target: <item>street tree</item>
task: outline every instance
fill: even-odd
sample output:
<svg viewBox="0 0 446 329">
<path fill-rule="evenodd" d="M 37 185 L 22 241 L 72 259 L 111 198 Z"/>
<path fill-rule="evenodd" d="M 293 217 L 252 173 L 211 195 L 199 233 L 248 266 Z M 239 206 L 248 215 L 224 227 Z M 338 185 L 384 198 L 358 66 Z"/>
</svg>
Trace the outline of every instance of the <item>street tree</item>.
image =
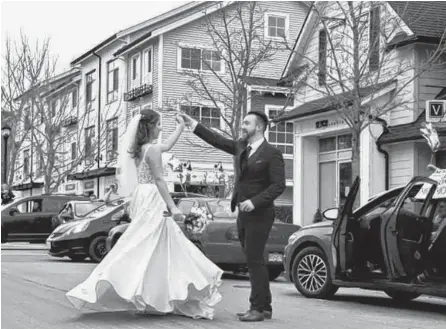
<svg viewBox="0 0 446 329">
<path fill-rule="evenodd" d="M 400 10 L 397 15 L 387 9 L 388 3 L 360 2 L 318 2 L 312 8 L 317 20 L 315 30 L 319 38 L 319 50 L 313 48 L 289 49 L 295 52 L 294 56 L 299 59 L 294 65 L 299 68 L 293 82 L 295 87 L 293 91 L 297 99 L 305 99 L 304 93 L 315 93 L 325 102 L 319 108 L 332 106 L 348 126 L 351 134 L 352 162 L 352 178 L 360 175 L 360 135 L 374 123 L 386 124 L 380 119 L 386 118 L 394 109 L 412 111 L 416 108 L 411 85 L 426 72 L 440 70 L 446 72 L 445 41 L 446 31 L 444 27 L 437 32 L 437 42 L 425 46 L 417 62 L 415 60 L 411 48 L 397 47 L 399 41 L 408 37 L 401 28 L 403 21 L 406 25 L 416 18 L 412 11 Z M 391 89 L 385 98 L 379 93 L 387 87 Z M 278 116 L 286 114 L 283 110 Z"/>
</svg>

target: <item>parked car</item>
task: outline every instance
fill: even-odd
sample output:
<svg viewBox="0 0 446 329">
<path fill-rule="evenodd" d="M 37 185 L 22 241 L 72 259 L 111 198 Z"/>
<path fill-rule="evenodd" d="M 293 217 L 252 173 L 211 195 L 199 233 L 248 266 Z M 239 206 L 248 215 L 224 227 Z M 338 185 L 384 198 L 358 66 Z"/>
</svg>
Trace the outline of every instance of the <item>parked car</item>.
<svg viewBox="0 0 446 329">
<path fill-rule="evenodd" d="M 211 260 L 221 268 L 226 271 L 239 272 L 246 271 L 246 263 L 244 254 L 239 241 L 236 222 L 237 213 L 232 213 L 230 206 L 230 200 L 214 198 L 183 198 L 178 203 L 178 207 L 185 215 L 189 215 L 193 209 L 203 209 L 207 219 L 205 223 L 198 232 L 193 232 L 185 221 L 177 221 L 178 224 L 189 239 Z M 290 235 L 294 232 L 299 229 L 299 226 L 278 221 L 274 222 L 267 244 L 265 255 L 269 273 L 270 280 L 274 280 L 282 274 L 283 270 L 282 258 L 284 248 Z M 119 237 L 125 230 L 127 226 L 126 224 L 113 228 L 109 234 L 108 240 L 115 243 Z M 113 247 L 112 242 L 109 247 Z"/>
<path fill-rule="evenodd" d="M 44 241 L 54 229 L 52 220 L 59 212 L 63 205 L 70 201 L 84 201 L 89 199 L 87 197 L 68 194 L 44 194 L 40 195 L 17 198 L 10 203 L 1 207 L 1 242 L 14 241 L 24 241 L 35 242 Z"/>
<path fill-rule="evenodd" d="M 404 187 L 391 190 L 381 194 L 357 209 L 353 211 L 360 184 L 359 177 L 354 181 L 342 210 L 335 208 L 326 210 L 323 214 L 327 221 L 304 227 L 290 236 L 285 252 L 283 262 L 287 278 L 292 281 L 299 292 L 308 298 L 331 298 L 340 287 L 355 287 L 383 291 L 392 298 L 399 301 L 408 301 L 416 298 L 421 294 L 446 297 L 446 221 L 434 229 L 433 220 L 439 205 L 445 201 L 444 188 L 442 190 L 443 196 L 436 193 L 437 181 L 427 178 L 415 177 Z"/>
<path fill-rule="evenodd" d="M 70 221 L 78 220 L 83 218 L 83 216 L 92 210 L 104 204 L 104 201 L 93 201 L 87 200 L 89 201 L 71 201 L 66 203 L 62 208 L 58 214 L 52 218 L 52 224 L 53 230 L 60 225 L 66 223 Z"/>
<path fill-rule="evenodd" d="M 94 262 L 98 263 L 102 260 L 106 253 L 105 241 L 109 231 L 119 223 L 122 218 L 126 216 L 125 208 L 130 200 L 121 198 L 107 203 L 101 202 L 99 206 L 85 214 L 77 216 L 74 220 L 68 222 L 60 225 L 51 233 L 46 242 L 49 248 L 49 254 L 54 257 L 68 257 L 74 261 L 82 261 L 88 257 Z"/>
<path fill-rule="evenodd" d="M 124 217 L 117 222 L 117 226 L 111 229 L 106 240 L 106 248 L 107 252 L 109 252 L 127 228 L 131 220 L 129 217 Z M 183 198 L 189 197 L 198 198 L 203 198 L 207 196 L 195 193 L 183 192 L 171 192 L 170 194 L 175 204 L 178 205 L 178 202 Z"/>
</svg>

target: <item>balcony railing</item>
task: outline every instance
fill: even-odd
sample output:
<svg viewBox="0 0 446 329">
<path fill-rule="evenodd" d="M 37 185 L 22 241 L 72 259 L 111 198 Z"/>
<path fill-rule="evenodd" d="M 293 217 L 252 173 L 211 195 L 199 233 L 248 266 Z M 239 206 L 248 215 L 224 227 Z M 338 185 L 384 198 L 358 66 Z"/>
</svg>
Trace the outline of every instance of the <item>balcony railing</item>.
<svg viewBox="0 0 446 329">
<path fill-rule="evenodd" d="M 153 86 L 148 84 L 144 84 L 139 87 L 137 87 L 125 93 L 124 94 L 124 101 L 132 101 L 138 98 L 152 93 L 153 91 Z"/>
</svg>

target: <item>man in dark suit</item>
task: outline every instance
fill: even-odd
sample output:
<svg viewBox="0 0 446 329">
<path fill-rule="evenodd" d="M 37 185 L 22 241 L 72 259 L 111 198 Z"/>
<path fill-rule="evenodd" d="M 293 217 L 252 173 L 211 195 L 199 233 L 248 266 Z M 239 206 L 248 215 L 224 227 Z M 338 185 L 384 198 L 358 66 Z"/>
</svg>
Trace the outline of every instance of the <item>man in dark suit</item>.
<svg viewBox="0 0 446 329">
<path fill-rule="evenodd" d="M 242 138 L 237 141 L 223 137 L 194 120 L 186 114 L 182 114 L 184 121 L 197 136 L 213 146 L 236 157 L 236 178 L 231 203 L 232 212 L 238 205 L 239 211 L 237 222 L 239 238 L 244 251 L 250 276 L 251 292 L 249 300 L 251 305 L 248 311 L 236 314 L 240 321 L 261 321 L 272 318 L 271 295 L 268 274 L 264 258 L 264 251 L 275 216 L 274 209 L 274 200 L 282 194 L 285 188 L 285 174 L 283 157 L 281 152 L 266 141 L 264 135 L 268 122 L 267 116 L 263 112 L 252 111 L 247 114 L 242 123 Z"/>
</svg>

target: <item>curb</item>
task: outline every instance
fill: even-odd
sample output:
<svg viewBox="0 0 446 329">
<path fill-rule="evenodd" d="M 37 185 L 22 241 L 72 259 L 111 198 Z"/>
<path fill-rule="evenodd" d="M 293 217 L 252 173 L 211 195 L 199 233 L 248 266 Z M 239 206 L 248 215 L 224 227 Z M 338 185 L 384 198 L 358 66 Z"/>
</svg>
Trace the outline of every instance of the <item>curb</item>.
<svg viewBox="0 0 446 329">
<path fill-rule="evenodd" d="M 1 250 L 42 250 L 47 251 L 50 249 L 44 244 L 37 244 L 35 245 L 26 243 L 22 244 L 7 244 L 7 243 L 1 245 Z"/>
</svg>

